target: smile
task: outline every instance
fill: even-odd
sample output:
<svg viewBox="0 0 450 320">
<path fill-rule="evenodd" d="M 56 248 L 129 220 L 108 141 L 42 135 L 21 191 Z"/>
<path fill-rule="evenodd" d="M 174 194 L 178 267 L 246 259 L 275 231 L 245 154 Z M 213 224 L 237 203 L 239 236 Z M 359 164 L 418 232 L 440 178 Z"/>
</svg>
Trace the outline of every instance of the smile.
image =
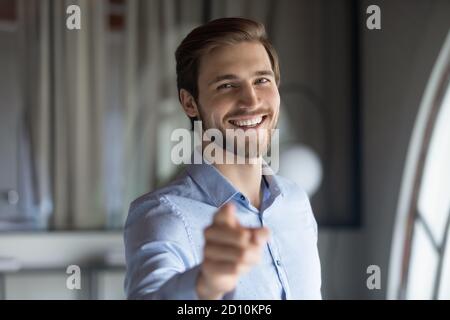
<svg viewBox="0 0 450 320">
<path fill-rule="evenodd" d="M 258 116 L 248 119 L 242 120 L 244 119 L 229 120 L 230 123 L 235 126 L 241 128 L 253 128 L 257 127 L 262 123 L 263 123 L 267 116 L 265 115 L 263 116 Z"/>
</svg>

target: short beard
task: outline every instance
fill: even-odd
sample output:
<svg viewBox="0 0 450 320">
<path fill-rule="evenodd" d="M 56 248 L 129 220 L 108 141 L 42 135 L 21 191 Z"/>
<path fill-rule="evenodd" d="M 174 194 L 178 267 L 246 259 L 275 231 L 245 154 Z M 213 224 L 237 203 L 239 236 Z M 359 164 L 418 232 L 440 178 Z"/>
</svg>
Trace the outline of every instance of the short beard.
<svg viewBox="0 0 450 320">
<path fill-rule="evenodd" d="M 231 137 L 234 139 L 233 143 L 227 141 L 227 134 L 223 131 L 230 130 L 240 130 L 238 129 L 234 129 L 214 128 L 210 127 L 203 119 L 205 119 L 204 114 L 202 110 L 203 109 L 198 100 L 199 99 L 194 99 L 197 105 L 197 109 L 199 114 L 196 121 L 201 121 L 203 130 L 202 136 L 206 130 L 211 129 L 215 129 L 219 130 L 222 134 L 222 144 L 218 143 L 212 139 L 212 143 L 216 143 L 218 145 L 226 152 L 230 152 L 236 157 L 242 157 L 247 160 L 261 157 L 267 154 L 271 147 L 272 131 L 271 129 L 276 129 L 274 128 L 269 128 L 265 129 L 266 142 L 262 146 L 259 140 L 259 130 L 256 131 L 256 146 L 252 146 L 250 143 L 250 137 L 245 136 L 244 150 L 239 149 L 240 144 L 237 136 Z"/>
</svg>

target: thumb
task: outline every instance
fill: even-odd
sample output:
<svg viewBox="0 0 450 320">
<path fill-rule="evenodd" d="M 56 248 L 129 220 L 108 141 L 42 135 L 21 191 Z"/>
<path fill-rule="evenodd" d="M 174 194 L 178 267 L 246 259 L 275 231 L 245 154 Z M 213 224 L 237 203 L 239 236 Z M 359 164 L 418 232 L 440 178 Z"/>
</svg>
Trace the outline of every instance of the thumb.
<svg viewBox="0 0 450 320">
<path fill-rule="evenodd" d="M 251 242 L 255 245 L 261 245 L 268 241 L 270 234 L 270 233 L 269 229 L 265 227 L 260 227 L 262 228 L 250 228 L 251 234 Z"/>
<path fill-rule="evenodd" d="M 240 224 L 239 223 L 235 215 L 235 205 L 230 202 L 228 202 L 221 207 L 215 215 L 213 221 L 214 219 L 214 223 L 227 225 L 231 227 L 236 227 Z"/>
</svg>

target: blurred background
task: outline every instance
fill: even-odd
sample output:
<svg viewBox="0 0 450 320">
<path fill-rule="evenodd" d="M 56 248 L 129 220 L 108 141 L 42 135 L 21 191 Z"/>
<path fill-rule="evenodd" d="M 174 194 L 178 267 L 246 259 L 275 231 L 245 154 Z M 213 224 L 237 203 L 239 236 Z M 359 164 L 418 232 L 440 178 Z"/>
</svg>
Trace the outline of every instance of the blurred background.
<svg viewBox="0 0 450 320">
<path fill-rule="evenodd" d="M 123 299 L 124 264 L 122 230 L 130 202 L 139 196 L 167 183 L 179 170 L 170 160 L 172 130 L 191 127 L 189 121 L 182 111 L 177 99 L 174 51 L 181 40 L 195 26 L 219 17 L 242 16 L 263 22 L 281 59 L 280 173 L 298 182 L 308 192 L 319 227 L 319 250 L 322 266 L 322 294 L 325 299 L 450 299 L 450 293 L 450 41 L 450 2 L 446 0 L 338 0 L 51 0 L 0 0 L 0 299 Z M 81 30 L 67 30 L 67 7 L 74 4 L 81 8 Z M 81 269 L 81 290 L 71 290 L 66 287 L 68 265 L 78 265 Z M 367 21 L 374 13 L 367 10 L 371 4 L 379 7 L 380 29 L 368 29 Z M 379 266 L 379 286 L 372 289 L 368 267 Z"/>
</svg>

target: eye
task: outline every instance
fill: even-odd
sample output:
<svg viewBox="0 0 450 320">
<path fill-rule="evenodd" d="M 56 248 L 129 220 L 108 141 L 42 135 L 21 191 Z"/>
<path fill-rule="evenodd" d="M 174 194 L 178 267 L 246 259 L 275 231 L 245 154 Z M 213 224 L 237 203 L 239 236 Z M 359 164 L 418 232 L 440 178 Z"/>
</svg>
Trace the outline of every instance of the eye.
<svg viewBox="0 0 450 320">
<path fill-rule="evenodd" d="M 225 83 L 217 87 L 217 90 L 226 89 L 232 88 L 233 86 L 233 85 L 229 83 Z"/>
<path fill-rule="evenodd" d="M 262 84 L 270 82 L 270 80 L 266 78 L 259 78 L 261 79 L 257 79 L 256 82 L 258 84 Z"/>
</svg>

